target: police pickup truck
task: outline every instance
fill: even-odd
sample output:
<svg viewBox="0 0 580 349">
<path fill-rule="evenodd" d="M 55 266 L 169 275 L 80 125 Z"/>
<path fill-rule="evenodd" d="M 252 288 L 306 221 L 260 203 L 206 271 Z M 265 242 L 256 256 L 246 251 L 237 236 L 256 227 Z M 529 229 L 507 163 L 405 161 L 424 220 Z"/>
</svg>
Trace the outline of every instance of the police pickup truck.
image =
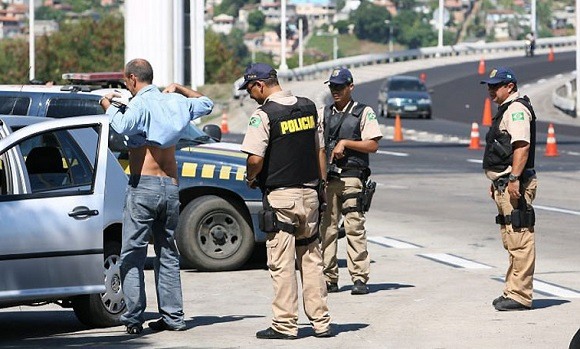
<svg viewBox="0 0 580 349">
<path fill-rule="evenodd" d="M 220 142 L 221 133 L 216 125 L 207 125 L 204 132 L 192 123 L 177 146 L 176 157 L 178 164 L 181 210 L 179 227 L 175 235 L 184 265 L 205 271 L 217 271 L 234 270 L 240 268 L 252 254 L 256 242 L 265 242 L 266 236 L 258 227 L 257 213 L 261 208 L 261 199 L 260 192 L 246 188 L 244 180 L 246 156 L 240 152 L 240 145 Z M 62 79 L 69 80 L 72 84 L 63 86 L 9 85 L 0 86 L 0 114 L 37 116 L 58 118 L 76 116 L 104 114 L 98 100 L 113 88 L 121 88 L 123 73 L 64 74 Z M 127 151 L 118 145 L 122 143 L 118 134 L 110 136 L 109 145 L 116 155 L 128 173 Z"/>
</svg>

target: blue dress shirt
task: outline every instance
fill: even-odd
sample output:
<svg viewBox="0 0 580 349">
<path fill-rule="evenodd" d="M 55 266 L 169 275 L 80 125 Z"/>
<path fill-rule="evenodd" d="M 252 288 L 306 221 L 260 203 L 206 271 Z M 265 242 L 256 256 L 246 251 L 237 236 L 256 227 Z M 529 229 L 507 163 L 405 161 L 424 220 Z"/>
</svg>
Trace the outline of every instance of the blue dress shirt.
<svg viewBox="0 0 580 349">
<path fill-rule="evenodd" d="M 110 117 L 110 125 L 117 132 L 128 137 L 127 146 L 132 149 L 145 145 L 150 145 L 165 148 L 175 145 L 180 138 L 181 134 L 190 121 L 210 113 L 213 108 L 213 101 L 207 97 L 188 98 L 178 93 L 163 93 L 154 85 L 148 85 L 140 90 L 130 101 L 126 108 L 120 109 L 112 105 L 105 111 Z"/>
</svg>

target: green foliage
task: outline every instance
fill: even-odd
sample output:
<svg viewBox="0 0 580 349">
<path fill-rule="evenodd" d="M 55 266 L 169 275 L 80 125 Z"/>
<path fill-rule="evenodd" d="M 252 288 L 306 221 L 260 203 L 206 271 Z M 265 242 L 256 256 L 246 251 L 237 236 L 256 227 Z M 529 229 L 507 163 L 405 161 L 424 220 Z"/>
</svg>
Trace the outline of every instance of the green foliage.
<svg viewBox="0 0 580 349">
<path fill-rule="evenodd" d="M 62 73 L 79 72 L 122 71 L 124 63 L 124 23 L 121 17 L 109 15 L 96 22 L 89 20 L 84 20 L 77 23 L 62 24 L 59 32 L 48 35 L 37 37 L 35 42 L 36 54 L 35 74 L 37 80 L 53 80 L 60 83 Z M 0 74 L 0 83 L 24 83 L 28 81 L 29 72 L 28 45 L 27 41 L 23 40 L 6 39 L 0 41 L 0 51 L 6 53 L 0 56 L 0 71 L 9 73 Z"/>
<path fill-rule="evenodd" d="M 350 23 L 349 21 L 345 20 L 340 20 L 334 23 L 334 27 L 337 29 L 339 34 L 347 34 L 348 32 L 348 27 Z"/>
<path fill-rule="evenodd" d="M 239 10 L 246 4 L 252 4 L 259 3 L 259 0 L 223 0 L 220 5 L 216 6 L 214 10 L 214 14 L 216 15 L 224 13 L 236 17 L 238 17 Z"/>
<path fill-rule="evenodd" d="M 78 13 L 80 13 L 100 5 L 100 1 L 92 0 L 68 0 L 64 2 L 71 4 L 70 5 L 72 6 L 72 11 Z"/>
<path fill-rule="evenodd" d="M 64 12 L 59 10 L 56 10 L 51 7 L 45 6 L 39 6 L 35 11 L 35 19 L 40 20 L 54 20 L 58 22 L 61 22 L 64 18 Z"/>
<path fill-rule="evenodd" d="M 257 10 L 250 13 L 249 13 L 248 17 L 249 31 L 252 32 L 260 31 L 264 26 L 265 22 L 265 15 L 260 11 Z"/>
<path fill-rule="evenodd" d="M 396 42 L 406 46 L 411 49 L 423 47 L 433 46 L 437 44 L 437 35 L 432 26 L 428 22 L 424 16 L 413 11 L 409 11 L 402 11 L 393 19 L 395 31 L 394 34 Z"/>
<path fill-rule="evenodd" d="M 375 5 L 367 0 L 363 0 L 357 10 L 351 15 L 350 19 L 355 25 L 355 33 L 358 38 L 369 40 L 374 42 L 385 43 L 388 39 L 388 27 L 385 23 L 385 20 L 390 19 L 390 15 L 386 8 Z"/>
<path fill-rule="evenodd" d="M 216 33 L 209 29 L 205 33 L 205 79 L 206 83 L 223 83 L 232 81 L 242 75 L 241 63 L 235 55 L 233 50 L 227 47 L 224 36 L 225 35 Z"/>
</svg>

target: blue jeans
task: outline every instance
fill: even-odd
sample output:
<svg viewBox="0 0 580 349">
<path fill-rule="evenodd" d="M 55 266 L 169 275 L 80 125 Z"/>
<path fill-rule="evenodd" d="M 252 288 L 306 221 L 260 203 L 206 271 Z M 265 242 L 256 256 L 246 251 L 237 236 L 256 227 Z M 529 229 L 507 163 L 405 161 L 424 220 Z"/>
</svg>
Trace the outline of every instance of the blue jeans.
<svg viewBox="0 0 580 349">
<path fill-rule="evenodd" d="M 177 329 L 185 327 L 180 276 L 179 256 L 174 237 L 174 232 L 177 225 L 180 205 L 178 187 L 170 177 L 144 176 L 134 176 L 130 177 L 125 202 L 121 257 L 121 270 L 122 286 L 127 307 L 127 311 L 122 315 L 121 320 L 124 324 L 129 326 L 142 324 L 144 320 L 143 316 L 146 306 L 146 301 L 144 277 L 144 265 L 146 260 L 149 241 L 153 238 L 155 254 L 154 266 L 155 280 L 159 312 L 166 324 Z"/>
</svg>

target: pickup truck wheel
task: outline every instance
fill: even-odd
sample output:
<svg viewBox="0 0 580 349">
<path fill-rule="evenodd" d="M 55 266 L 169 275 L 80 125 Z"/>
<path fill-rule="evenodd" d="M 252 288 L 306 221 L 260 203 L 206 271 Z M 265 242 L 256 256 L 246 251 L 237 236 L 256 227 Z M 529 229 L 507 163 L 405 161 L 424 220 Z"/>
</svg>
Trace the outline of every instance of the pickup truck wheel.
<svg viewBox="0 0 580 349">
<path fill-rule="evenodd" d="M 109 241 L 105 243 L 104 252 L 104 280 L 106 288 L 105 293 L 79 296 L 75 297 L 72 301 L 72 305 L 77 318 L 84 324 L 90 327 L 107 327 L 121 325 L 120 316 L 125 312 L 126 306 L 124 302 L 121 285 L 120 266 L 120 259 L 121 243 L 116 241 Z"/>
<path fill-rule="evenodd" d="M 181 213 L 176 232 L 177 245 L 185 265 L 203 271 L 222 271 L 239 269 L 251 256 L 255 244 L 253 231 L 239 209 L 220 197 L 208 195 L 196 199 L 190 202 Z"/>
</svg>

